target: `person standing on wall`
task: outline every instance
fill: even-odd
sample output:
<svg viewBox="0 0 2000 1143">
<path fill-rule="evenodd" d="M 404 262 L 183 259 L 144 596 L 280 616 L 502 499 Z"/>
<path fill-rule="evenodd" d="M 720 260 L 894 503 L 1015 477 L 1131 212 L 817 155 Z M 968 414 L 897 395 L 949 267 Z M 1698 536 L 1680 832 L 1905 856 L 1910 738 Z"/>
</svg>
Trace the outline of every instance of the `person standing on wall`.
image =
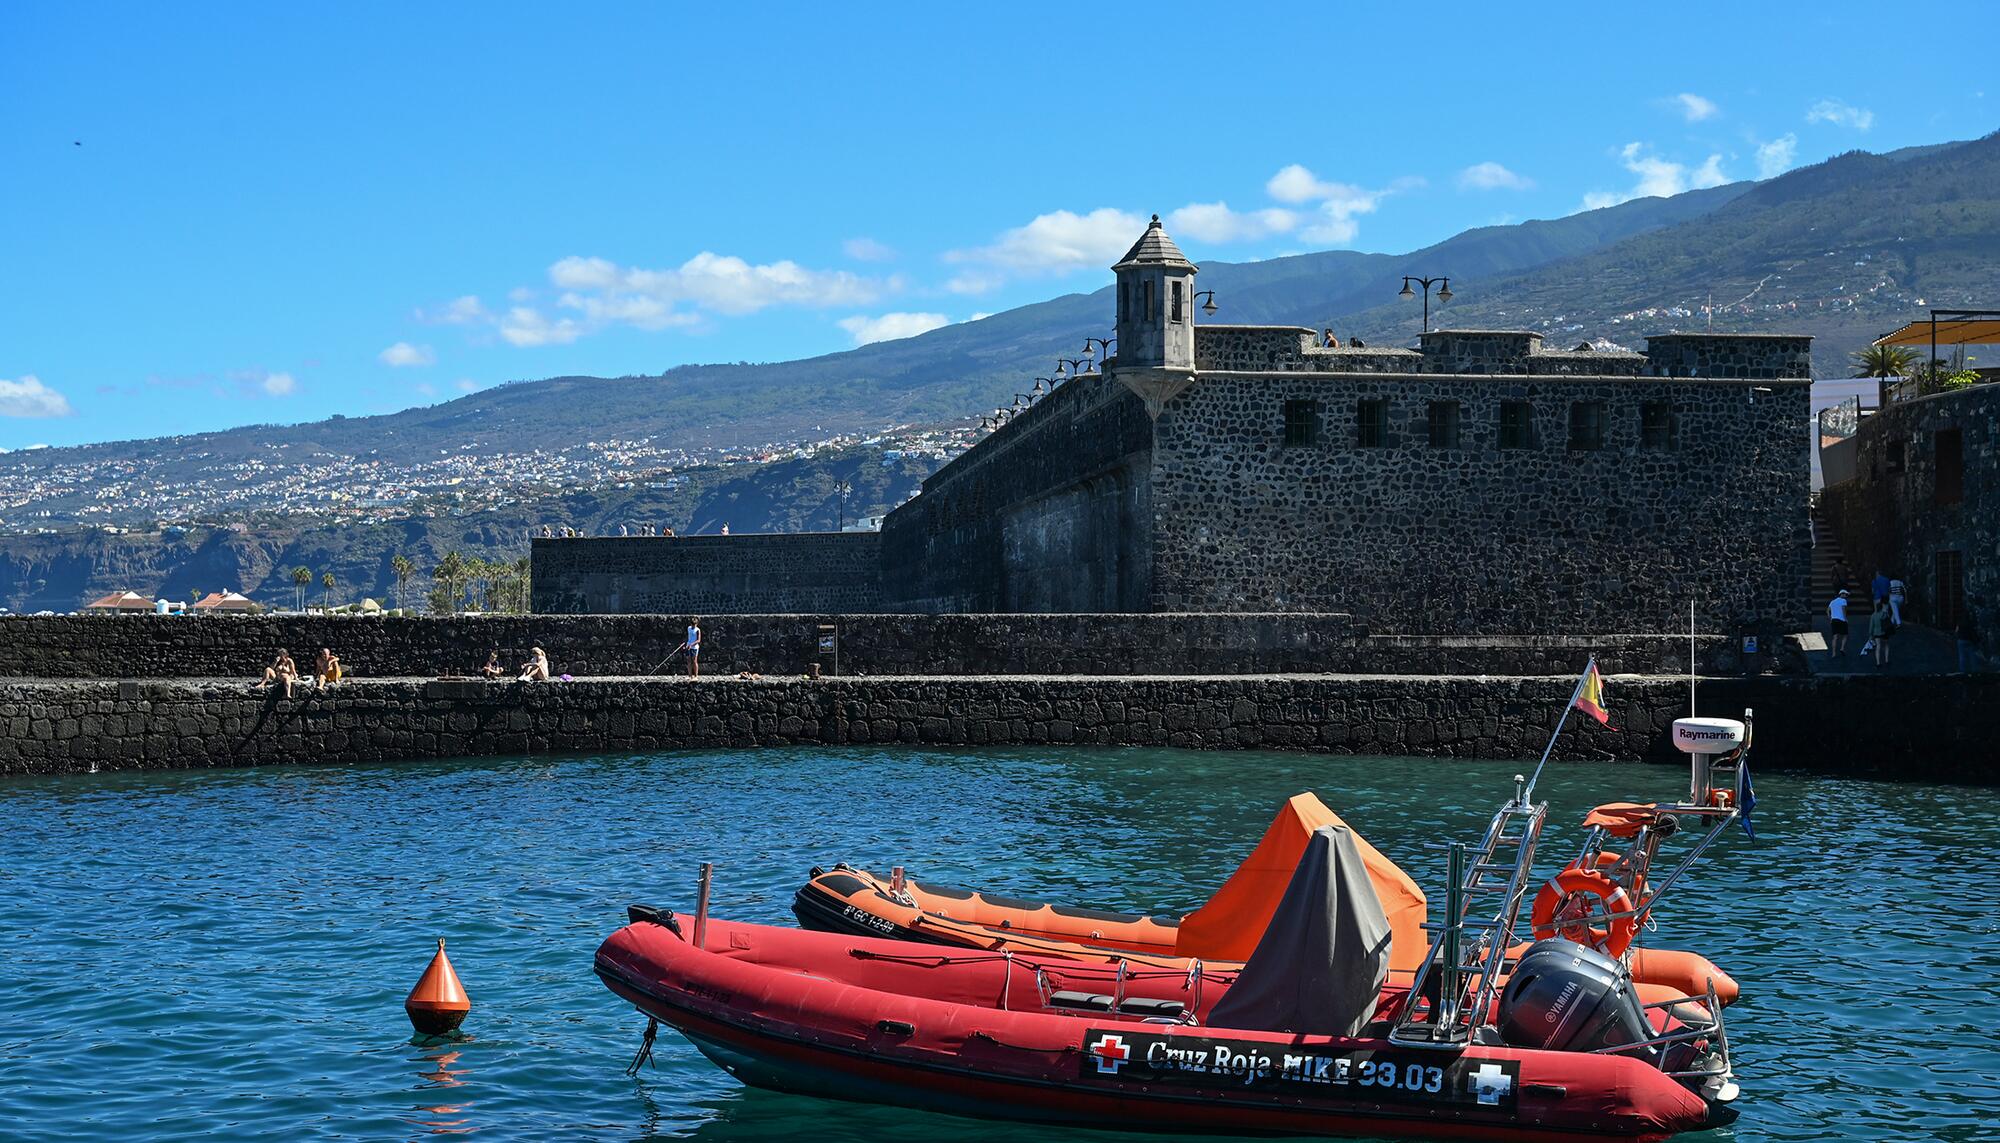
<svg viewBox="0 0 2000 1143">
<path fill-rule="evenodd" d="M 1835 656 L 1843 655 L 1847 644 L 1849 592 L 1842 588 L 1829 604 L 1828 611 L 1830 618 L 1830 653 Z"/>
<path fill-rule="evenodd" d="M 702 633 L 699 624 L 699 617 L 692 617 L 687 628 L 683 648 L 686 657 L 688 678 L 699 678 L 699 657 Z"/>
</svg>

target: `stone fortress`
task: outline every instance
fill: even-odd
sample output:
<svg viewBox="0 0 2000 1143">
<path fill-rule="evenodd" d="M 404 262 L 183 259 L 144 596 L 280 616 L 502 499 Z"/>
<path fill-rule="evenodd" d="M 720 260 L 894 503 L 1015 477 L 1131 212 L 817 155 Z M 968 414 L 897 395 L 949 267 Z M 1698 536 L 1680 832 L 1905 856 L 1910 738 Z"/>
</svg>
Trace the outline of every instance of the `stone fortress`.
<svg viewBox="0 0 2000 1143">
<path fill-rule="evenodd" d="M 1099 371 L 1071 379 L 928 478 L 918 496 L 888 515 L 877 540 L 795 536 L 535 540 L 533 550 L 535 611 L 714 614 L 815 611 L 858 613 L 1342 612 L 1370 631 L 1449 636 L 1654 632 L 1684 629 L 1691 600 L 1705 632 L 1779 637 L 1809 623 L 1809 337 L 1678 333 L 1648 338 L 1645 352 L 1551 348 L 1530 331 L 1426 331 L 1415 348 L 1326 346 L 1307 328 L 1196 324 L 1196 269 L 1155 221 L 1116 267 L 1116 344 Z"/>
</svg>

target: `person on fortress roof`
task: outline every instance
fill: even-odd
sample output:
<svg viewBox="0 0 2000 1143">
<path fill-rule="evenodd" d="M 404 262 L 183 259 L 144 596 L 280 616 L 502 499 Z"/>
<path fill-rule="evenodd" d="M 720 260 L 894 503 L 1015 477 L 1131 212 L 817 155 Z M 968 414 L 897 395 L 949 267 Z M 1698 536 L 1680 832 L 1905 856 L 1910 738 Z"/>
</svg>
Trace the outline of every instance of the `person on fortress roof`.
<svg viewBox="0 0 2000 1143">
<path fill-rule="evenodd" d="M 293 698 L 293 685 L 297 677 L 297 669 L 295 663 L 284 648 L 280 648 L 269 666 L 265 668 L 261 679 L 254 689 L 262 690 L 276 683 L 282 683 L 286 698 Z"/>
<path fill-rule="evenodd" d="M 1329 348 L 1340 348 L 1340 343 L 1333 329 L 1328 328 L 1323 331 L 1323 346 Z"/>
<path fill-rule="evenodd" d="M 490 650 L 488 659 L 479 671 L 481 677 L 491 680 L 503 678 L 506 672 L 501 662 L 497 647 Z"/>
</svg>

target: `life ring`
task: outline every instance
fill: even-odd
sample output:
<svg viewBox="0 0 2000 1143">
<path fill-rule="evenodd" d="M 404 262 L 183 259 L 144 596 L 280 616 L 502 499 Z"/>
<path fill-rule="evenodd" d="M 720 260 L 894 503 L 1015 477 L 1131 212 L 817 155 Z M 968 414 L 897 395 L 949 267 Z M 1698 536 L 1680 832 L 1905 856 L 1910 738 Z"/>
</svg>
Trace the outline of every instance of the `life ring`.
<svg viewBox="0 0 2000 1143">
<path fill-rule="evenodd" d="M 1596 860 L 1597 867 L 1608 875 L 1615 877 L 1614 869 L 1623 861 L 1623 855 L 1618 854 L 1607 851 L 1601 851 Z M 1631 891 L 1643 897 L 1645 884 L 1643 875 L 1637 877 Z"/>
<path fill-rule="evenodd" d="M 1560 936 L 1588 945 L 1610 956 L 1620 957 L 1632 943 L 1637 929 L 1637 919 L 1627 892 L 1605 873 L 1595 869 L 1583 869 L 1573 865 L 1566 868 L 1545 884 L 1537 894 L 1531 916 L 1534 936 L 1540 941 Z M 1585 892 L 1597 898 L 1606 914 L 1614 914 L 1603 929 L 1589 924 L 1593 911 L 1586 902 L 1577 910 L 1571 904 Z"/>
</svg>

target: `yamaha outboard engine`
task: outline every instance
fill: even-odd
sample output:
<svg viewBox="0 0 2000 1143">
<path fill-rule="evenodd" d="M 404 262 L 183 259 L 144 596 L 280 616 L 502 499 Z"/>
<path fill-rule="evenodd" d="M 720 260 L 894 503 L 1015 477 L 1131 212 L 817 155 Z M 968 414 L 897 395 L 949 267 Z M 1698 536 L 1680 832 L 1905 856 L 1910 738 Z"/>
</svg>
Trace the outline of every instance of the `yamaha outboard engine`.
<svg viewBox="0 0 2000 1143">
<path fill-rule="evenodd" d="M 1521 1048 L 1583 1052 L 1646 1041 L 1655 1035 L 1625 967 L 1619 961 L 1586 946 L 1560 938 L 1538 941 L 1522 956 L 1508 980 L 1499 1002 L 1497 1026 L 1504 1043 Z M 1619 1053 L 1654 1061 L 1655 1048 L 1638 1047 Z"/>
</svg>

